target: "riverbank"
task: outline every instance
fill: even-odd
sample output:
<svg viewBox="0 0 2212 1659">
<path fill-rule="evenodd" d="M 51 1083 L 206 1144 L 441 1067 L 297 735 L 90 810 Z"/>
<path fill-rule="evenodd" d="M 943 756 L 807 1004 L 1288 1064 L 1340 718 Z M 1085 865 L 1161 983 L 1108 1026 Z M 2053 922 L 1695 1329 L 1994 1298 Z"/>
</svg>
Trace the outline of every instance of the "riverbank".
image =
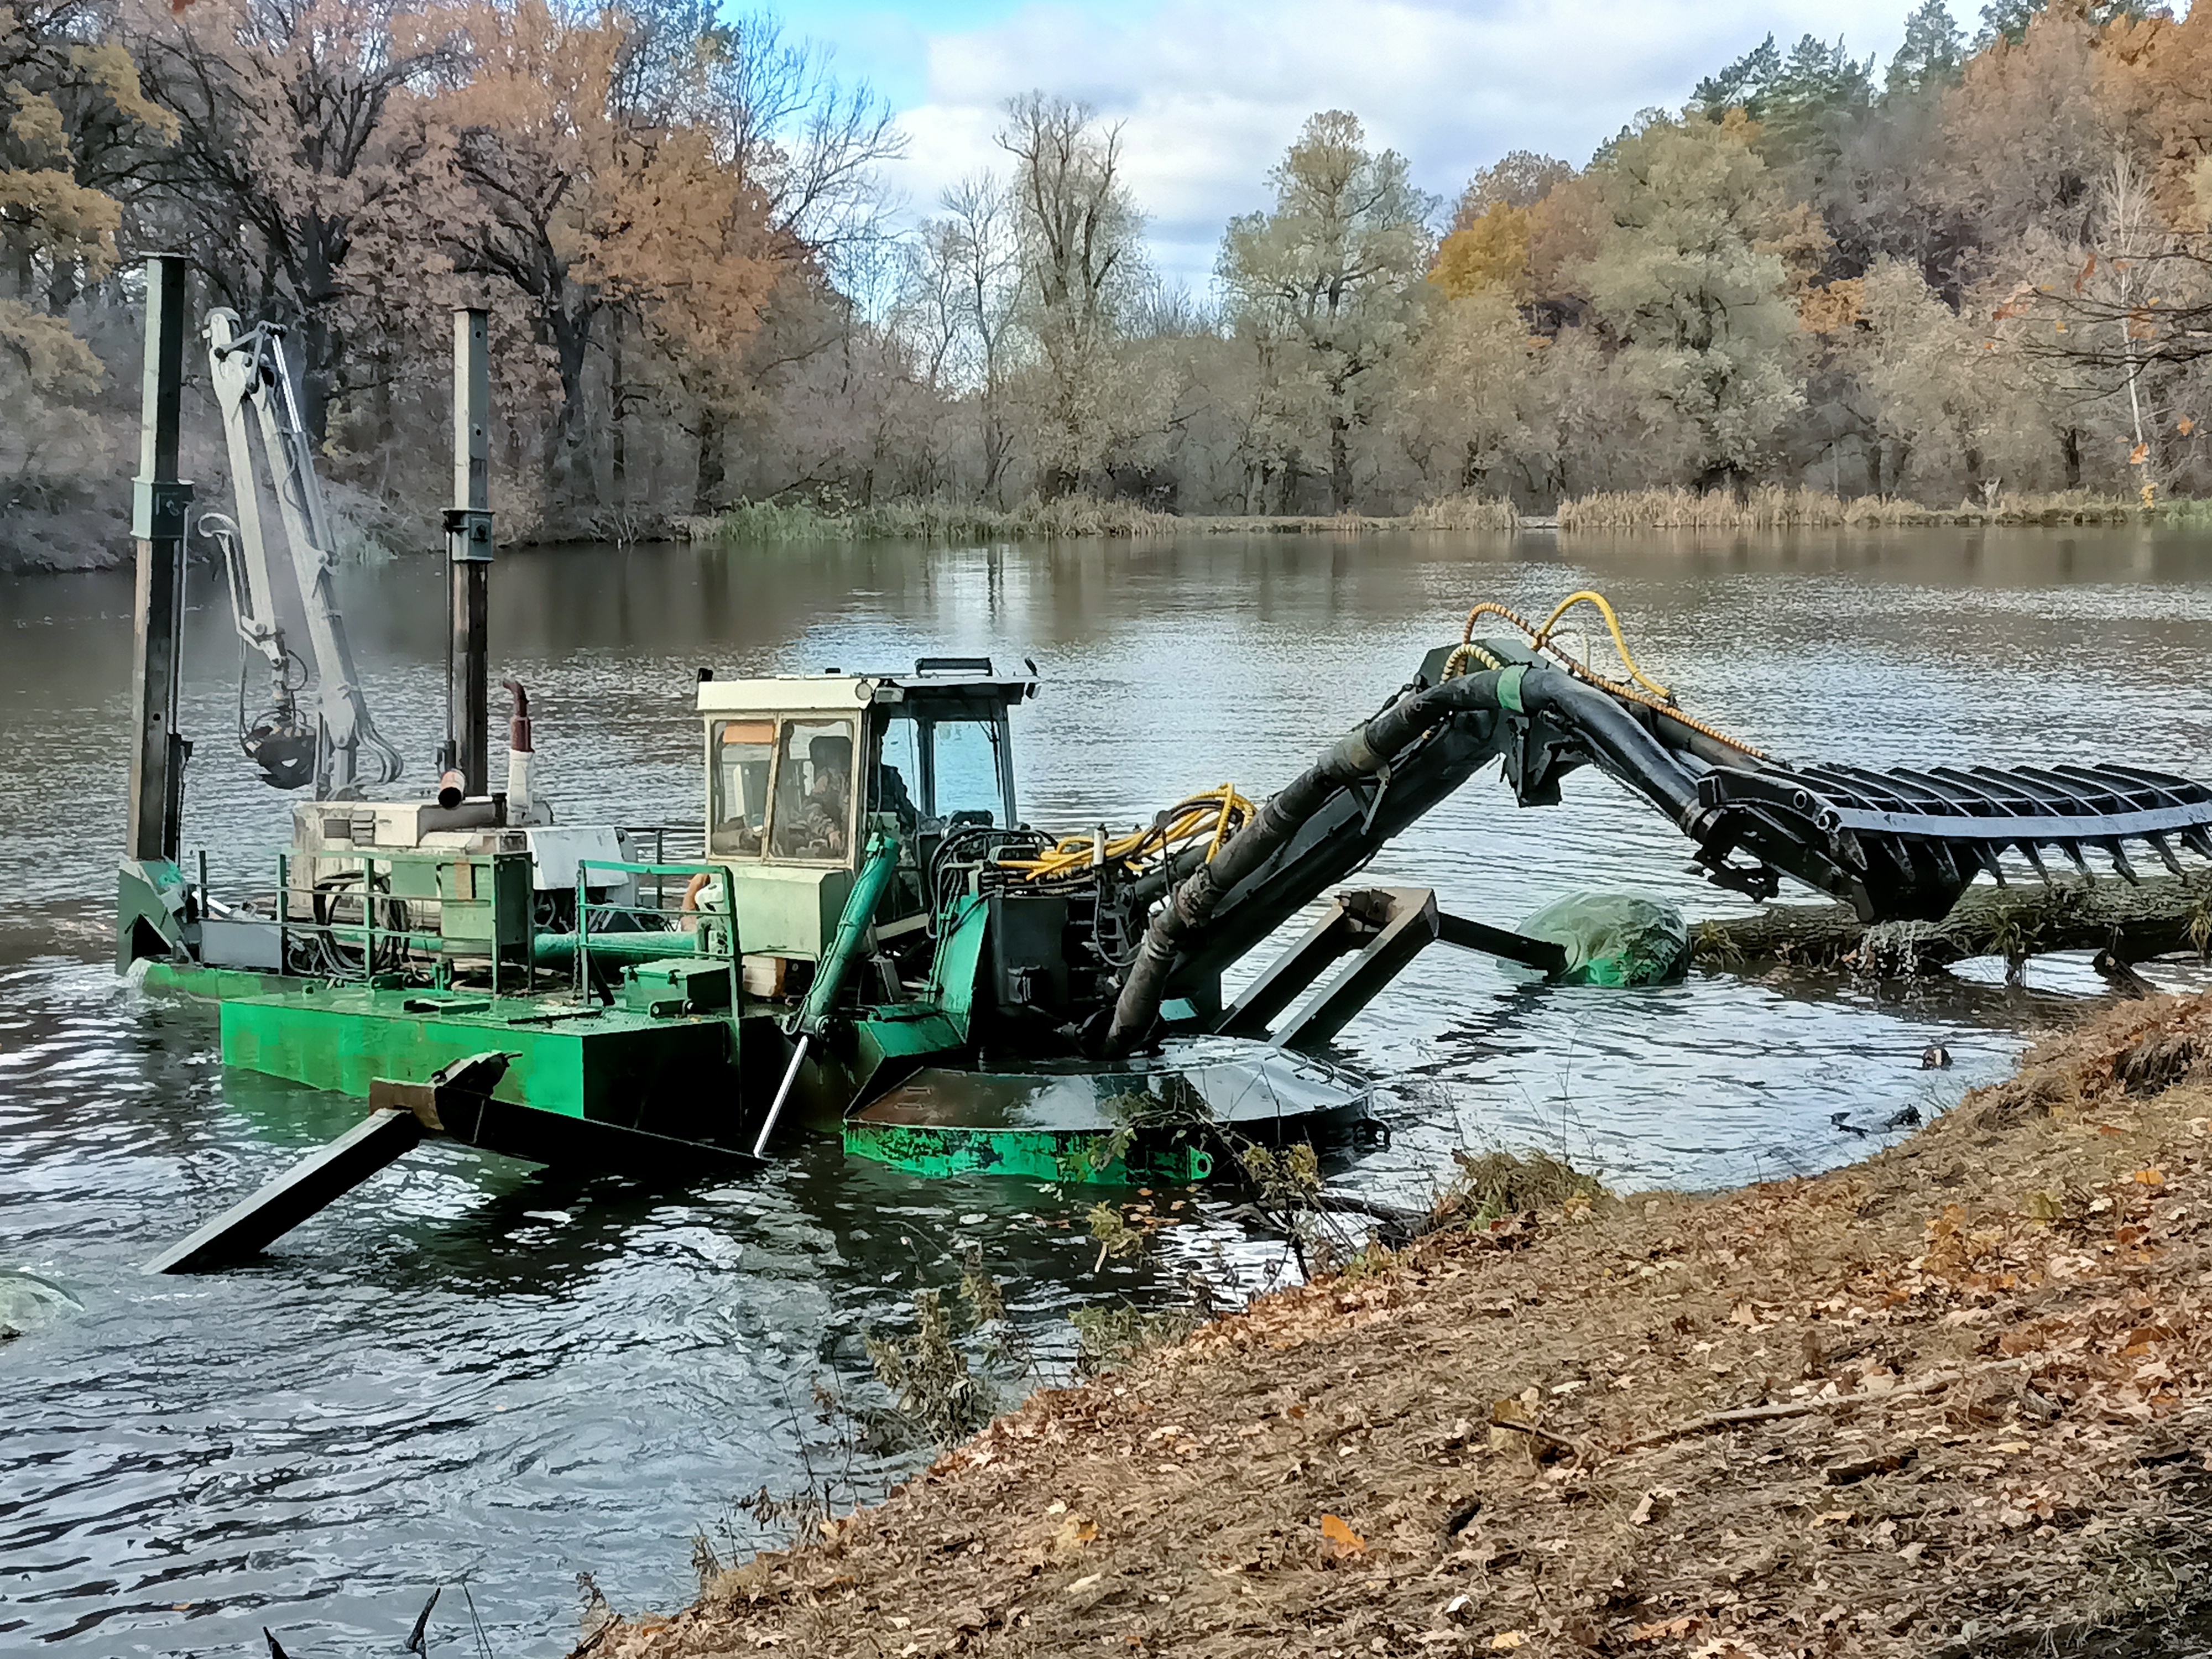
<svg viewBox="0 0 2212 1659">
<path fill-rule="evenodd" d="M 1147 540 L 1190 536 L 1322 535 L 1356 537 L 1391 532 L 1634 534 L 1657 532 L 2058 526 L 2191 525 L 2212 528 L 2212 502 L 2179 499 L 2147 509 L 2132 499 L 2083 493 L 2011 496 L 1943 507 L 1881 496 L 1845 499 L 1808 489 L 1763 486 L 1741 495 L 1673 489 L 1598 494 L 1562 501 L 1553 515 L 1523 515 L 1507 501 L 1474 495 L 1440 496 L 1402 514 L 1172 514 L 1124 501 L 1076 495 L 997 510 L 978 505 L 919 501 L 830 509 L 806 503 L 744 502 L 718 515 L 679 515 L 650 508 L 612 509 L 561 520 L 561 537 L 549 536 L 550 524 L 532 524 L 506 544 L 520 548 L 588 537 L 626 545 L 658 541 L 795 544 L 877 540 L 951 544 L 983 541 Z M 17 508 L 0 526 L 0 574 L 95 570 L 122 566 L 132 557 L 127 516 L 118 506 L 76 505 L 64 510 Z M 391 508 L 362 494 L 325 486 L 333 497 L 343 495 L 342 552 L 386 555 L 409 544 L 414 529 Z"/>
<path fill-rule="evenodd" d="M 1887 496 L 1841 497 L 1811 489 L 1764 485 L 1738 494 L 1724 491 L 1702 493 L 1680 488 L 1598 493 L 1560 501 L 1556 521 L 1561 532 L 1608 532 L 1664 531 L 1913 528 L 1943 526 L 2021 526 L 2073 525 L 2191 524 L 2212 526 L 2212 503 L 2182 498 L 2145 507 L 2137 498 L 2087 492 L 2002 495 L 1984 502 L 1965 500 L 1948 507 Z"/>
<path fill-rule="evenodd" d="M 674 519 L 673 533 L 688 540 L 782 543 L 907 539 L 940 542 L 976 540 L 1152 539 L 1188 535 L 1354 535 L 1408 531 L 1510 533 L 1524 522 L 1509 502 L 1469 495 L 1439 497 L 1405 514 L 1265 515 L 1179 514 L 1149 509 L 1131 501 L 1072 495 L 1048 501 L 1032 498 L 1011 509 L 998 510 L 975 504 L 905 501 L 829 510 L 805 503 L 746 502 L 718 515 Z"/>
<path fill-rule="evenodd" d="M 2212 1631 L 2212 997 L 2128 1003 L 2033 1051 L 2018 1073 L 1875 1158 L 1823 1176 L 1704 1197 L 1650 1194 L 1456 1229 L 1230 1316 L 1103 1382 L 1037 1395 L 876 1507 L 823 1527 L 819 1537 L 723 1572 L 680 1617 L 610 1624 L 578 1650 L 611 1659 L 661 1659 L 774 1648 L 788 1655 L 1300 1654 L 1612 1653 L 1766 1659 L 1786 1654 L 2116 1654 L 2193 1650 Z"/>
<path fill-rule="evenodd" d="M 1532 530 L 1602 534 L 1671 531 L 1842 529 L 2149 524 L 2212 524 L 2212 504 L 2184 499 L 2146 508 L 2136 499 L 2082 492 L 2005 496 L 1942 507 L 1887 497 L 1844 498 L 1808 489 L 1760 486 L 1741 494 L 1668 489 L 1597 494 L 1563 500 L 1553 515 L 1523 515 L 1506 501 L 1474 495 L 1438 497 L 1401 514 L 1279 515 L 1176 514 L 1088 496 L 1029 501 L 1005 512 L 965 504 L 913 501 L 829 510 L 807 504 L 744 503 L 720 515 L 674 519 L 672 533 L 688 540 L 783 543 L 854 540 L 1144 539 L 1192 535 L 1335 534 L 1433 532 L 1504 533 Z"/>
</svg>

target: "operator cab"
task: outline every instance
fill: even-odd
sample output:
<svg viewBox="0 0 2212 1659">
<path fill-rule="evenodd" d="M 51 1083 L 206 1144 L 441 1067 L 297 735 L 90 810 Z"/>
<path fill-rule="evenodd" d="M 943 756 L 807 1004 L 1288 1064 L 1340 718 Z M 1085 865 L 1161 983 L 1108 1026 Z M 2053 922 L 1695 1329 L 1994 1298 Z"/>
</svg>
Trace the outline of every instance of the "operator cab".
<svg viewBox="0 0 2212 1659">
<path fill-rule="evenodd" d="M 901 844 L 899 880 L 878 914 L 884 925 L 926 913 L 923 873 L 948 839 L 1018 824 L 1008 711 L 1036 691 L 1034 678 L 1000 677 L 985 658 L 921 658 L 911 674 L 786 676 L 723 681 L 703 671 L 696 695 L 706 739 L 706 854 L 732 872 L 741 947 L 747 957 L 817 961 L 833 934 L 869 841 L 881 832 Z"/>
</svg>

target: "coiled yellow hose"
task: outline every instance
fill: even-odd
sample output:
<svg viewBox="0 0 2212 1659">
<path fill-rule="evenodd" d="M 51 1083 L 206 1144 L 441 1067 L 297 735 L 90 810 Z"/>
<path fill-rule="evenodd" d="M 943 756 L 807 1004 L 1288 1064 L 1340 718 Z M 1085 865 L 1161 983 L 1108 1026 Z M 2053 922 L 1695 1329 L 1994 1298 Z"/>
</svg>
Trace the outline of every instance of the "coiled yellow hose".
<svg viewBox="0 0 2212 1659">
<path fill-rule="evenodd" d="M 1529 637 L 1532 647 L 1553 656 L 1570 673 L 1622 699 L 1661 712 L 1684 726 L 1755 759 L 1771 760 L 1769 754 L 1680 710 L 1670 690 L 1648 677 L 1633 659 L 1613 609 L 1601 593 L 1582 589 L 1561 602 L 1539 626 L 1503 605 L 1487 600 L 1476 605 L 1468 612 L 1460 644 L 1447 659 L 1443 678 L 1451 678 L 1464 672 L 1465 660 L 1472 657 L 1495 669 L 1504 665 L 1474 641 L 1475 625 L 1484 616 L 1497 616 Z M 1577 604 L 1595 605 L 1603 617 L 1623 665 L 1643 690 L 1599 674 L 1577 661 L 1553 640 L 1552 634 L 1560 619 Z"/>
<path fill-rule="evenodd" d="M 1233 831 L 1251 818 L 1257 808 L 1229 782 L 1183 799 L 1162 816 L 1164 820 L 1106 842 L 1103 862 L 1135 867 L 1202 838 L 1207 841 L 1206 857 L 1209 862 Z M 1060 837 L 1052 848 L 1033 860 L 1001 860 L 1004 868 L 1021 872 L 1030 882 L 1045 882 L 1083 874 L 1101 860 L 1097 840 L 1089 834 Z"/>
</svg>

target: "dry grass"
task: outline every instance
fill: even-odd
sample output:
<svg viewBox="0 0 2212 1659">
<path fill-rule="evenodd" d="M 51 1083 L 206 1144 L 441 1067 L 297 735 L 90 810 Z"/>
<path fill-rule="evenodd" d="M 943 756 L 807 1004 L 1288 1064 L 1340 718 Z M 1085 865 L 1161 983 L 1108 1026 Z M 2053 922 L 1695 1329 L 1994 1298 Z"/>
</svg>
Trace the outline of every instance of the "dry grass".
<svg viewBox="0 0 2212 1659">
<path fill-rule="evenodd" d="M 1561 501 L 1558 515 L 1561 531 L 1612 532 L 1662 529 L 1714 530 L 1904 527 L 1940 525 L 2021 525 L 2109 524 L 2190 519 L 2200 504 L 2184 501 L 2145 513 L 2133 499 L 2080 492 L 2003 495 L 1992 503 L 1962 502 L 1945 508 L 1894 498 L 1866 496 L 1846 499 L 1808 489 L 1761 485 L 1739 496 L 1724 491 L 1704 493 L 1680 488 L 1598 493 Z"/>
<path fill-rule="evenodd" d="M 1510 533 L 1519 528 L 1520 516 L 1510 502 L 1470 494 L 1458 494 L 1435 498 L 1419 504 L 1405 520 L 1408 529 L 1465 532 Z"/>
<path fill-rule="evenodd" d="M 2034 1053 L 2021 1074 L 1864 1165 L 1714 1197 L 1596 1198 L 1431 1237 L 1389 1262 L 1266 1299 L 1098 1383 L 1040 1393 L 877 1507 L 824 1524 L 805 1543 L 725 1571 L 690 1613 L 610 1627 L 591 1651 L 629 1659 L 775 1650 L 787 1655 L 1118 1655 L 1620 1654 L 1733 1659 L 1800 1655 L 2182 1652 L 2212 1602 L 2212 1000 L 2136 1003 Z"/>
<path fill-rule="evenodd" d="M 899 502 L 868 507 L 823 507 L 811 503 L 744 502 L 718 516 L 678 518 L 670 522 L 672 535 L 689 541 L 774 544 L 891 539 L 950 543 L 1001 540 L 1146 539 L 1191 535 L 1362 535 L 1390 532 L 1511 532 L 1520 522 L 1511 504 L 1472 495 L 1450 495 L 1424 503 L 1408 515 L 1178 515 L 1080 495 L 1045 501 L 1034 497 L 1005 512 L 964 502 Z"/>
</svg>

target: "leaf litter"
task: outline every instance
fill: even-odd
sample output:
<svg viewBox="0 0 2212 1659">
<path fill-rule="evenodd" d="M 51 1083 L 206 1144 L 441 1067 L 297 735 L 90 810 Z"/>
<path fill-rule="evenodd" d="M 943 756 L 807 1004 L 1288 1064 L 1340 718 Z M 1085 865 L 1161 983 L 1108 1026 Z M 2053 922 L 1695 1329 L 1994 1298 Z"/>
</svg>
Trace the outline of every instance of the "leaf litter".
<svg viewBox="0 0 2212 1659">
<path fill-rule="evenodd" d="M 1549 1203 L 1500 1219 L 1492 1203 L 1380 1262 L 1271 1296 L 1081 1387 L 1040 1390 L 876 1506 L 825 1522 L 813 1538 L 720 1572 L 695 1607 L 671 1620 L 605 1623 L 583 1647 L 599 1659 L 675 1659 L 762 1650 L 827 1655 L 1286 1654 L 1607 1653 L 1745 1659 L 1838 1655 L 2094 1655 L 2194 1651 L 2212 1643 L 2212 996 L 2135 1002 L 2037 1047 L 2014 1076 L 1863 1164 L 1712 1196 L 1606 1195 L 1553 1181 Z"/>
</svg>

